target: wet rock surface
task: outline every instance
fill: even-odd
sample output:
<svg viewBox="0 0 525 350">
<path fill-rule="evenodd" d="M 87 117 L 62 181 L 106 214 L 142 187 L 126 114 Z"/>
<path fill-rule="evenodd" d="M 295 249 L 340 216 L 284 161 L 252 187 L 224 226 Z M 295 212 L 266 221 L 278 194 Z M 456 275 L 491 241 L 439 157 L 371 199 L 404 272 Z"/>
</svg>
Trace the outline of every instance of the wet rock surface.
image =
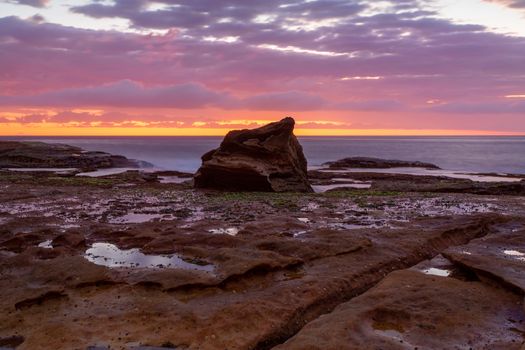
<svg viewBox="0 0 525 350">
<path fill-rule="evenodd" d="M 330 314 L 323 316 L 304 327 L 299 333 L 277 349 L 510 349 L 520 349 L 523 343 L 523 338 L 525 315 L 523 311 L 521 296 L 502 289 L 474 281 L 463 281 L 447 277 L 434 276 L 415 271 L 405 270 L 391 273 L 376 286 L 360 296 L 339 306 Z"/>
<path fill-rule="evenodd" d="M 0 168 L 75 168 L 85 170 L 93 170 L 101 168 L 121 167 L 124 168 L 137 168 L 148 163 L 131 160 L 119 155 L 113 155 L 103 152 L 85 151 L 77 147 L 61 144 L 49 144 L 41 142 L 30 142 L 0 141 Z"/>
<path fill-rule="evenodd" d="M 41 176 L 34 174 L 7 173 L 0 181 L 0 340 L 18 336 L 17 349 L 85 349 L 89 347 L 125 349 L 155 347 L 186 349 L 269 349 L 274 347 L 346 349 L 357 343 L 363 348 L 465 348 L 518 349 L 523 341 L 523 299 L 519 278 L 521 261 L 516 253 L 496 256 L 503 250 L 523 252 L 520 236 L 525 228 L 525 200 L 519 196 L 508 196 L 382 191 L 369 189 L 313 193 L 252 193 L 193 190 L 187 184 L 132 180 L 128 173 L 98 178 Z M 481 255 L 484 251 L 509 262 L 494 268 Z M 481 256 L 470 262 L 453 256 L 464 251 Z M 452 271 L 447 278 L 439 276 L 445 271 Z"/>
<path fill-rule="evenodd" d="M 510 233 L 505 233 L 487 236 L 473 241 L 466 245 L 451 248 L 446 250 L 444 254 L 447 258 L 457 264 L 475 272 L 479 278 L 488 278 L 497 280 L 499 282 L 515 288 L 518 292 L 525 293 L 525 231 L 520 228 L 513 228 Z"/>
<path fill-rule="evenodd" d="M 231 131 L 226 135 L 219 148 L 211 151 L 202 156 L 202 165 L 195 175 L 194 182 L 196 188 L 209 188 L 245 191 L 284 192 L 312 192 L 307 176 L 307 162 L 301 146 L 293 133 L 295 122 L 292 118 L 286 118 L 278 122 L 272 123 L 256 129 Z"/>
</svg>

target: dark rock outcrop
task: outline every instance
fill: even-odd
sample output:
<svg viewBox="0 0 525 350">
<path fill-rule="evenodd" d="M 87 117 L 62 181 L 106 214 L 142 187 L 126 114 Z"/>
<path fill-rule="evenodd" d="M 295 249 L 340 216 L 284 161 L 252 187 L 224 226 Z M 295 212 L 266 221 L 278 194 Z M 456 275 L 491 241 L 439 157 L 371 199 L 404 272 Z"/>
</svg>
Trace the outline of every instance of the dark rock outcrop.
<svg viewBox="0 0 525 350">
<path fill-rule="evenodd" d="M 231 131 L 226 135 L 219 148 L 202 155 L 202 166 L 194 176 L 195 188 L 209 188 L 242 191 L 288 192 L 313 192 L 307 178 L 307 162 L 300 145 L 293 132 L 295 122 L 293 118 L 288 117 L 278 122 L 271 123 L 260 128 L 249 130 L 237 130 Z"/>
<path fill-rule="evenodd" d="M 416 161 L 390 160 L 368 157 L 349 157 L 337 161 L 329 162 L 322 164 L 328 166 L 332 169 L 345 168 L 385 168 L 408 167 L 418 167 L 432 169 L 440 169 L 439 167 L 433 164 Z"/>
<path fill-rule="evenodd" d="M 102 168 L 121 167 L 138 168 L 142 166 L 149 165 L 147 163 L 131 160 L 123 156 L 109 154 L 104 152 L 86 151 L 80 148 L 63 144 L 49 144 L 41 142 L 30 142 L 0 141 L 0 168 L 77 168 L 85 171 Z"/>
</svg>

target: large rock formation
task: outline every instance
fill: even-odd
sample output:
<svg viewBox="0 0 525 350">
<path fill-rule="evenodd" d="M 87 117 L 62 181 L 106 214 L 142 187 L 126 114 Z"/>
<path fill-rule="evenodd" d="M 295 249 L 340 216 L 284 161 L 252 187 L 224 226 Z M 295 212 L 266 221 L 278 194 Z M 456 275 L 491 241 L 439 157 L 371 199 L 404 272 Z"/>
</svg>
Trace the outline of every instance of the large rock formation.
<svg viewBox="0 0 525 350">
<path fill-rule="evenodd" d="M 91 151 L 86 151 L 80 148 L 63 144 L 49 144 L 41 142 L 30 142 L 0 141 L 0 168 L 77 168 L 84 171 L 93 170 L 101 168 L 122 167 L 129 168 L 137 168 L 150 165 L 149 163 L 132 160 L 120 155 L 114 155 L 103 152 Z"/>
<path fill-rule="evenodd" d="M 288 117 L 280 121 L 272 123 L 256 129 L 231 131 L 226 135 L 219 148 L 202 155 L 202 166 L 195 175 L 194 179 L 195 187 L 243 191 L 289 192 L 313 192 L 307 178 L 307 162 L 300 145 L 293 132 L 295 122 L 293 118 Z"/>
</svg>

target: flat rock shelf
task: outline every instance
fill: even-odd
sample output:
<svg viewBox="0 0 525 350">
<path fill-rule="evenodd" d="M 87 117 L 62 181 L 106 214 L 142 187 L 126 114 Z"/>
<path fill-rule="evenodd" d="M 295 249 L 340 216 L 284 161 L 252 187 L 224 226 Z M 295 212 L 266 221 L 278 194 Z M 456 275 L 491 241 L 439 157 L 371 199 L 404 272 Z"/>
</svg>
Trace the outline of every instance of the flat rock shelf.
<svg viewBox="0 0 525 350">
<path fill-rule="evenodd" d="M 73 172 L 9 169 L 0 172 L 0 347 L 10 349 L 337 349 L 523 349 L 525 324 L 523 301 L 525 282 L 525 191 L 522 176 L 499 174 L 471 174 L 472 178 L 454 177 L 427 164 L 412 165 L 410 173 L 401 168 L 347 168 L 348 160 L 339 166 L 328 165 L 306 172 L 306 161 L 284 189 L 282 176 L 276 184 L 266 174 L 262 180 L 269 191 L 232 191 L 222 187 L 194 188 L 192 174 L 155 170 L 151 171 L 105 168 L 92 175 Z M 292 122 L 286 120 L 261 131 L 260 144 L 252 140 L 246 146 L 267 149 L 276 129 L 279 140 L 294 143 L 291 132 Z M 213 152 L 201 172 L 224 155 L 224 149 Z"/>
</svg>

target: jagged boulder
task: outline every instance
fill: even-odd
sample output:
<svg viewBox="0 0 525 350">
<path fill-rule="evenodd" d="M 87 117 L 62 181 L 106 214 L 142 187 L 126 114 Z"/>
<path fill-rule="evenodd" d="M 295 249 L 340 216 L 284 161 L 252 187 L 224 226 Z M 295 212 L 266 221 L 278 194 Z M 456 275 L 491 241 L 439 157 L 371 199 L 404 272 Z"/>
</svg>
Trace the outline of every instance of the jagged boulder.
<svg viewBox="0 0 525 350">
<path fill-rule="evenodd" d="M 293 118 L 287 117 L 278 122 L 271 123 L 256 129 L 231 131 L 226 135 L 219 148 L 208 152 L 202 156 L 202 165 L 194 177 L 195 188 L 209 188 L 239 191 L 292 192 L 313 192 L 307 178 L 307 162 L 300 144 L 293 133 L 295 122 Z"/>
</svg>

